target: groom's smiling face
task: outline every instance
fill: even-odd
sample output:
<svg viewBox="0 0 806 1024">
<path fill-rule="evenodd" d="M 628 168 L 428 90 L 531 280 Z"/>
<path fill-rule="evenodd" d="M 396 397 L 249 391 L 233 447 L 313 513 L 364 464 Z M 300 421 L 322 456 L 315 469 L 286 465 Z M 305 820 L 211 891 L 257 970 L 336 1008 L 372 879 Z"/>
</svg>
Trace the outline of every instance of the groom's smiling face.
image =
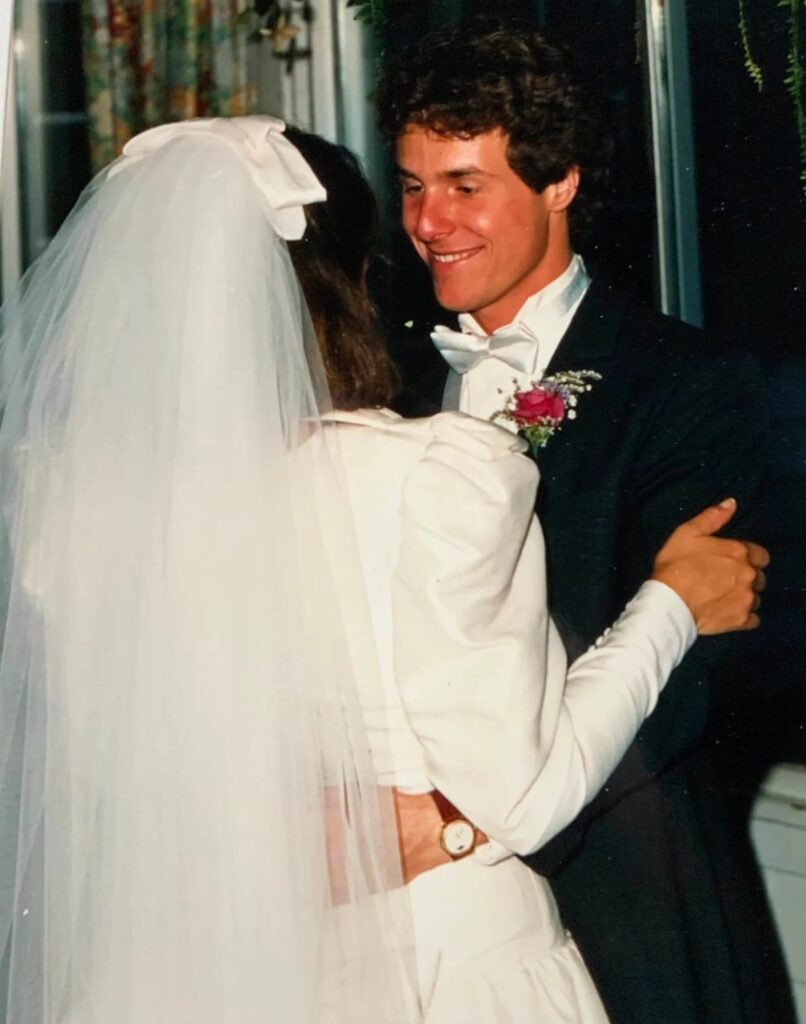
<svg viewBox="0 0 806 1024">
<path fill-rule="evenodd" d="M 575 191 L 576 173 L 537 194 L 512 170 L 507 160 L 507 137 L 500 129 L 466 138 L 441 135 L 419 125 L 410 125 L 397 140 L 396 154 L 403 195 L 403 227 L 431 273 L 438 302 L 447 309 L 472 313 L 485 330 L 491 331 L 512 321 L 525 300 L 564 271 L 571 257 L 565 211 Z"/>
</svg>

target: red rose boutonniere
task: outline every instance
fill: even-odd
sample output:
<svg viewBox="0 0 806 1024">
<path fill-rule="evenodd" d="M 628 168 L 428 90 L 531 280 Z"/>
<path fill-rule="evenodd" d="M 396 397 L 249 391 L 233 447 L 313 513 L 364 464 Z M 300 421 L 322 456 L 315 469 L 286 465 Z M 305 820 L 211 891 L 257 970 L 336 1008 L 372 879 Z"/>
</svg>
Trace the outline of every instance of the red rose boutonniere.
<svg viewBox="0 0 806 1024">
<path fill-rule="evenodd" d="M 515 380 L 514 392 L 507 400 L 503 409 L 493 414 L 491 420 L 503 419 L 515 423 L 518 429 L 518 434 L 526 439 L 533 452 L 546 445 L 547 441 L 561 426 L 564 420 L 576 418 L 579 395 L 592 389 L 592 382 L 600 380 L 602 376 L 593 370 L 565 371 L 532 382 L 530 390 L 522 390 Z"/>
</svg>

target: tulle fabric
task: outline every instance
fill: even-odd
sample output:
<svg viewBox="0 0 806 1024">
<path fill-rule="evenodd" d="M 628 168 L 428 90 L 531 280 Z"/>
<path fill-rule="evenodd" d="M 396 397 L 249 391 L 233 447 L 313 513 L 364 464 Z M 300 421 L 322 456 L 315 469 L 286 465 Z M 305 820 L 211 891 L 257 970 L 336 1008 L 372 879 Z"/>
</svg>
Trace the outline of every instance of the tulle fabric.
<svg viewBox="0 0 806 1024">
<path fill-rule="evenodd" d="M 386 791 L 376 788 L 354 682 L 378 678 L 334 432 L 319 429 L 329 401 L 306 313 L 284 244 L 271 229 L 262 197 L 235 152 L 213 136 L 195 132 L 97 178 L 5 311 L 3 344 L 4 414 L 0 436 L 6 628 L 0 673 L 0 762 L 4 835 L 0 848 L 0 926 L 8 971 L 6 1024 L 314 1024 L 400 1024 L 417 1019 L 408 916 L 397 891 L 393 915 L 386 896 L 401 885 L 394 814 Z M 353 593 L 348 616 L 335 595 Z"/>
</svg>

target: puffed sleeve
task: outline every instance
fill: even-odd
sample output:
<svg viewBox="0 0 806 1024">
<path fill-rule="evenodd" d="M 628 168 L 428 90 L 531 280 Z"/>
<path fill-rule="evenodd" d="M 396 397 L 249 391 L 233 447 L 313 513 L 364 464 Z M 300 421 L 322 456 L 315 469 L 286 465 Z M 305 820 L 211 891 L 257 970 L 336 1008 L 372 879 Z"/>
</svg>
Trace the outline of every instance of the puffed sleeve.
<svg viewBox="0 0 806 1024">
<path fill-rule="evenodd" d="M 393 581 L 395 675 L 409 723 L 423 748 L 430 782 L 494 841 L 475 853 L 490 863 L 510 853 L 532 853 L 570 822 L 602 786 L 656 702 L 662 685 L 696 638 L 694 622 L 682 599 L 660 582 L 645 584 L 607 635 L 567 670 L 564 648 L 547 612 L 544 544 L 533 510 L 538 470 L 523 454 L 524 444 L 504 429 L 456 413 L 434 417 L 431 437 L 424 454 L 406 480 L 401 499 L 399 553 Z"/>
</svg>

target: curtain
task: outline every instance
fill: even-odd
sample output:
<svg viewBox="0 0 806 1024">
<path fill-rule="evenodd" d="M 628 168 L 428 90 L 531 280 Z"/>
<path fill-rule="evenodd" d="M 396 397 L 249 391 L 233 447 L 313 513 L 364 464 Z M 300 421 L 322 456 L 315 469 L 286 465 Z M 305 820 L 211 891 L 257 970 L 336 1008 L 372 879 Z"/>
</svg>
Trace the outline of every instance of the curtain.
<svg viewBox="0 0 806 1024">
<path fill-rule="evenodd" d="M 99 170 L 117 156 L 128 139 L 139 132 L 160 123 L 206 116 L 239 116 L 253 111 L 255 89 L 247 69 L 250 0 L 82 0 L 84 25 L 84 59 L 93 171 Z"/>
</svg>

